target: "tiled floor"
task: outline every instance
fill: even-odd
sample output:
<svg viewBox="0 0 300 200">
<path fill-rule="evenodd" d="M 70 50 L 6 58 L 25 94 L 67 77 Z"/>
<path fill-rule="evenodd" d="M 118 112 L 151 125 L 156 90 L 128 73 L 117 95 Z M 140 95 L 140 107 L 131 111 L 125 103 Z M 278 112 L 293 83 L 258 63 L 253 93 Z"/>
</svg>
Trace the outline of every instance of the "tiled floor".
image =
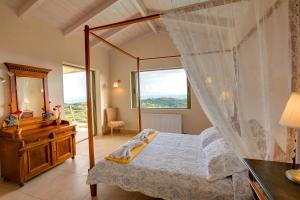
<svg viewBox="0 0 300 200">
<path fill-rule="evenodd" d="M 73 160 L 68 160 L 59 166 L 35 178 L 28 182 L 21 188 L 17 185 L 13 183 L 7 183 L 0 180 L 0 200 L 90 200 L 89 186 L 85 184 L 89 160 L 88 159 L 88 144 L 87 140 L 77 144 L 77 157 Z M 117 187 L 100 184 L 98 184 L 98 197 L 92 200 L 152 200 L 154 199 L 139 193 L 126 192 Z M 134 135 L 116 133 L 113 137 L 109 136 L 97 137 L 95 139 L 95 154 L 96 160 L 98 160 L 109 152 L 128 140 L 128 139 Z"/>
<path fill-rule="evenodd" d="M 77 128 L 76 142 L 79 142 L 84 140 L 87 139 L 88 135 L 88 131 L 87 128 Z"/>
</svg>

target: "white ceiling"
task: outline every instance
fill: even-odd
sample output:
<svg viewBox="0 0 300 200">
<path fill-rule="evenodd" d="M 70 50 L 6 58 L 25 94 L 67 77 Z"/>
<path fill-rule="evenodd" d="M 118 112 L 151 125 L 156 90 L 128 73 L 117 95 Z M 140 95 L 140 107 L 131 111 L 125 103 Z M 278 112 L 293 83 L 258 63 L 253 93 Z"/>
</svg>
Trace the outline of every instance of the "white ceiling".
<svg viewBox="0 0 300 200">
<path fill-rule="evenodd" d="M 0 0 L 16 12 L 19 17 L 33 16 L 49 23 L 60 30 L 66 36 L 76 33 L 82 33 L 83 29 L 86 24 L 92 27 L 111 23 L 148 15 L 162 11 L 192 4 L 208 0 Z M 137 38 L 150 33 L 156 33 L 162 30 L 162 25 L 157 19 L 146 23 L 141 23 L 103 31 L 98 31 L 97 34 L 111 42 L 117 45 L 123 44 L 135 38 Z M 95 40 L 94 39 L 91 43 L 93 47 L 99 43 Z"/>
</svg>

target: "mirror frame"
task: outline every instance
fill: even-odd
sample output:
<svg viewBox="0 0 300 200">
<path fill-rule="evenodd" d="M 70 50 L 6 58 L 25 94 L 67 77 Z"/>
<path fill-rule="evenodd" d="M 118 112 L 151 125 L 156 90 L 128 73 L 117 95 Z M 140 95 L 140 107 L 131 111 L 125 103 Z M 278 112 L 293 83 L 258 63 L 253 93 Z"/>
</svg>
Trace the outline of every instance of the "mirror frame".
<svg viewBox="0 0 300 200">
<path fill-rule="evenodd" d="M 11 102 L 10 106 L 11 108 L 11 112 L 16 112 L 18 109 L 18 99 L 16 83 L 16 78 L 17 76 L 22 77 L 41 78 L 42 79 L 44 94 L 44 105 L 45 111 L 49 112 L 50 110 L 50 105 L 48 89 L 48 77 L 47 79 L 48 74 L 51 70 L 51 69 L 29 66 L 19 64 L 9 63 L 5 63 L 9 72 L 10 80 L 11 98 Z"/>
</svg>

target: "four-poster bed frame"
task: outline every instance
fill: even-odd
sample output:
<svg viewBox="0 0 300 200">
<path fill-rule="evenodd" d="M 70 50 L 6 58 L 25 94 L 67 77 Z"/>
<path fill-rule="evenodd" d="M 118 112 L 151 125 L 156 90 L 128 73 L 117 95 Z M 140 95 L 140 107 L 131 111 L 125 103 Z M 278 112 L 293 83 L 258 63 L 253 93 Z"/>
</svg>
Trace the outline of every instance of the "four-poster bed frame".
<svg viewBox="0 0 300 200">
<path fill-rule="evenodd" d="M 141 61 L 147 60 L 160 59 L 181 57 L 181 55 L 174 55 L 154 57 L 142 58 L 135 56 L 113 44 L 98 35 L 93 32 L 97 31 L 102 30 L 124 26 L 136 23 L 143 22 L 160 18 L 162 14 L 154 14 L 148 16 L 127 20 L 95 27 L 90 28 L 88 25 L 85 25 L 84 33 L 85 35 L 85 58 L 86 76 L 87 98 L 87 104 L 88 126 L 88 131 L 89 153 L 89 158 L 90 170 L 94 167 L 95 163 L 94 150 L 94 137 L 92 125 L 92 103 L 90 79 L 90 48 L 89 39 L 91 35 L 107 45 L 129 57 L 136 60 L 137 77 L 138 93 L 137 91 L 138 103 L 137 107 L 138 109 L 138 121 L 139 131 L 141 131 L 141 113 L 140 90 L 140 65 Z M 215 7 L 238 2 L 245 0 L 208 0 L 208 1 L 173 9 L 171 10 L 178 10 L 193 11 Z M 97 185 L 90 185 L 91 195 L 93 196 L 97 196 Z M 220 53 L 218 52 L 205 52 L 201 54 Z M 224 50 L 227 51 L 232 51 L 230 50 Z"/>
<path fill-rule="evenodd" d="M 104 39 L 91 31 L 97 31 L 122 26 L 154 19 L 160 18 L 160 14 L 156 14 L 148 16 L 144 17 L 138 18 L 115 23 L 102 26 L 91 28 L 87 25 L 86 25 L 84 30 L 85 34 L 85 59 L 86 75 L 87 97 L 88 131 L 89 151 L 90 169 L 94 167 L 95 163 L 94 150 L 94 141 L 93 137 L 94 135 L 92 127 L 92 101 L 90 87 L 90 47 L 89 40 L 90 34 L 96 38 L 100 41 L 104 43 L 123 54 L 131 58 L 136 60 L 137 77 L 138 93 L 137 91 L 138 105 L 137 104 L 138 112 L 138 123 L 139 131 L 141 131 L 141 113 L 140 90 L 140 62 L 144 60 L 161 59 L 169 58 L 180 57 L 180 55 L 176 55 L 156 57 L 142 58 L 133 55 L 120 48 Z M 96 197 L 97 193 L 97 185 L 90 185 L 91 195 Z"/>
</svg>

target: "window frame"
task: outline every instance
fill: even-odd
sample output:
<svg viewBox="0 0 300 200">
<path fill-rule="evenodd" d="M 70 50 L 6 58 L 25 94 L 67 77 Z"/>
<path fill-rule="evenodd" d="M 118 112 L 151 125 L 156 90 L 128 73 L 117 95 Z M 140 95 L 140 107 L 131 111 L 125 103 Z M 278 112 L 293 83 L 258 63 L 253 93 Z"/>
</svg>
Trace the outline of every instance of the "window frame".
<svg viewBox="0 0 300 200">
<path fill-rule="evenodd" d="M 137 72 L 136 70 L 130 72 L 130 89 L 131 105 L 131 109 L 133 109 L 137 108 L 137 103 L 138 99 L 137 94 L 137 80 L 136 76 Z M 183 108 L 145 108 L 141 106 L 141 109 L 161 110 L 187 110 L 191 109 L 191 88 L 190 83 L 187 77 L 186 76 L 187 82 L 187 107 Z M 184 69 L 181 67 L 174 67 L 172 68 L 163 68 L 145 69 L 140 71 L 140 72 L 159 71 L 165 70 Z"/>
</svg>

